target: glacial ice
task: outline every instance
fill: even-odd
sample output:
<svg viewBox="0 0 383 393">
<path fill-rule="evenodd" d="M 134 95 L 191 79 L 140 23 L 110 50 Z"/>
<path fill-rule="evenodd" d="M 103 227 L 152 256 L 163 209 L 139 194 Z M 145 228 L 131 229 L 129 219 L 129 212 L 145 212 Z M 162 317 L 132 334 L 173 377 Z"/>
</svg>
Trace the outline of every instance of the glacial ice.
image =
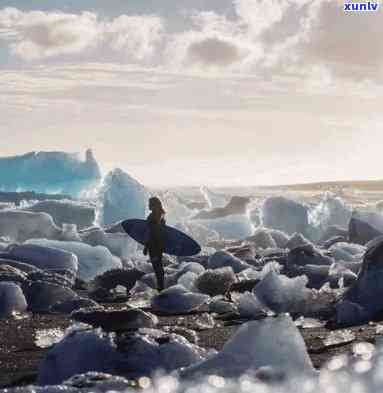
<svg viewBox="0 0 383 393">
<path fill-rule="evenodd" d="M 336 331 L 331 331 L 323 341 L 326 346 L 328 346 L 346 343 L 351 342 L 355 340 L 355 334 L 350 330 L 340 330 Z"/>
<path fill-rule="evenodd" d="M 22 290 L 18 285 L 12 282 L 8 282 L 0 282 L 0 318 L 6 318 L 10 316 L 14 313 L 22 313 L 26 311 L 27 307 L 27 303 Z"/>
<path fill-rule="evenodd" d="M 247 263 L 244 262 L 240 259 L 234 256 L 230 253 L 225 251 L 218 251 L 209 257 L 208 262 L 208 267 L 211 269 L 216 269 L 224 267 L 230 267 L 233 269 L 234 273 L 238 273 L 250 267 Z"/>
<path fill-rule="evenodd" d="M 49 245 L 51 241 L 47 240 L 37 244 L 17 244 L 9 246 L 4 255 L 8 258 L 31 265 L 48 272 L 62 274 L 72 282 L 73 285 L 79 268 L 77 256 L 72 252 L 53 246 L 58 242 L 54 242 Z"/>
<path fill-rule="evenodd" d="M 78 229 L 89 227 L 95 222 L 95 207 L 89 203 L 69 200 L 46 200 L 44 201 L 40 201 L 32 205 L 25 210 L 33 212 L 44 212 L 50 215 L 53 219 L 56 225 L 60 227 L 64 224 L 76 224 Z"/>
<path fill-rule="evenodd" d="M 0 212 L 0 236 L 8 237 L 14 241 L 23 242 L 31 238 L 40 237 L 50 239 L 56 239 L 60 237 L 62 233 L 62 230 L 56 226 L 51 216 L 46 213 L 40 213 L 17 210 L 4 210 Z"/>
<path fill-rule="evenodd" d="M 52 345 L 56 344 L 62 340 L 65 334 L 65 333 L 62 329 L 58 328 L 54 328 L 52 329 L 40 329 L 36 330 L 35 335 L 35 345 L 43 349 L 51 347 Z"/>
<path fill-rule="evenodd" d="M 282 313 L 286 312 L 303 314 L 306 310 L 306 304 L 310 291 L 306 287 L 308 280 L 306 276 L 300 276 L 293 278 L 289 278 L 272 271 L 270 271 L 263 279 L 263 280 L 254 287 L 254 294 L 259 300 L 263 304 L 276 313 Z"/>
<path fill-rule="evenodd" d="M 40 385 L 52 385 L 61 383 L 74 375 L 90 371 L 111 372 L 115 367 L 119 357 L 113 343 L 112 336 L 101 332 L 102 331 L 83 331 L 75 332 L 66 336 L 63 340 L 56 344 L 48 353 L 45 359 L 40 364 L 37 383 Z"/>
<path fill-rule="evenodd" d="M 204 304 L 209 300 L 209 296 L 201 294 L 193 293 L 187 291 L 184 287 L 180 285 L 176 285 L 168 288 L 152 298 L 151 303 L 154 312 L 159 312 L 163 314 L 175 315 L 178 314 L 185 314 L 200 308 Z"/>
<path fill-rule="evenodd" d="M 282 315 L 276 318 L 267 318 L 260 321 L 255 321 L 244 324 L 239 329 L 218 354 L 200 363 L 190 367 L 181 372 L 181 376 L 188 379 L 195 378 L 199 375 L 215 375 L 227 378 L 238 378 L 242 375 L 253 372 L 262 367 L 268 366 L 286 375 L 293 375 L 299 373 L 303 374 L 313 374 L 313 368 L 302 337 L 289 316 Z"/>
<path fill-rule="evenodd" d="M 309 224 L 308 215 L 308 208 L 304 205 L 300 203 L 284 197 L 270 197 L 265 200 L 262 209 L 262 222 L 265 227 L 280 230 L 290 235 L 296 233 L 301 233 L 305 235 Z"/>
<path fill-rule="evenodd" d="M 91 150 L 87 150 L 84 162 L 79 155 L 62 152 L 33 152 L 18 156 L 0 158 L 0 189 L 4 191 L 16 191 L 31 190 L 44 193 L 60 193 L 75 196 L 80 196 L 83 192 L 92 188 L 97 184 L 101 177 L 100 170 Z"/>
<path fill-rule="evenodd" d="M 262 304 L 259 301 L 254 294 L 249 292 L 244 292 L 246 293 L 238 295 L 238 311 L 241 318 L 256 319 L 266 316 L 269 310 Z"/>
<path fill-rule="evenodd" d="M 120 169 L 115 169 L 109 172 L 103 181 L 103 184 L 99 192 L 98 213 L 98 217 L 99 223 L 103 226 L 112 224 L 122 220 L 139 218 L 140 219 L 145 219 L 147 210 L 148 199 L 150 195 L 146 188 L 128 174 Z"/>
<path fill-rule="evenodd" d="M 83 232 L 80 235 L 82 241 L 87 244 L 94 247 L 97 246 L 103 246 L 107 248 L 112 254 L 124 260 L 136 255 L 138 248 L 138 243 L 125 234 L 121 233 L 105 233 L 101 228 L 95 227 Z"/>
<path fill-rule="evenodd" d="M 217 232 L 220 236 L 226 239 L 243 239 L 252 235 L 253 231 L 253 225 L 247 214 L 233 214 L 228 216 L 212 219 L 197 219 L 193 221 L 198 224 L 199 224 L 208 228 L 209 230 Z"/>
<path fill-rule="evenodd" d="M 103 273 L 109 270 L 122 267 L 121 260 L 118 258 L 112 255 L 108 249 L 102 246 L 93 247 L 83 243 L 77 242 L 56 241 L 43 239 L 31 239 L 26 242 L 27 244 L 31 244 L 63 250 L 71 253 L 77 256 L 78 262 L 78 277 L 85 281 L 89 281 L 93 279 L 98 275 Z"/>
<path fill-rule="evenodd" d="M 203 186 L 199 189 L 206 202 L 209 208 L 216 208 L 223 207 L 227 204 L 229 200 L 229 196 L 220 193 L 214 192 L 207 187 Z"/>
<path fill-rule="evenodd" d="M 317 239 L 322 238 L 323 235 L 328 227 L 332 226 L 347 227 L 352 214 L 352 209 L 348 206 L 346 204 L 343 199 L 328 192 L 323 195 L 322 200 L 313 208 L 309 212 L 309 222 L 312 227 L 317 230 Z"/>
</svg>

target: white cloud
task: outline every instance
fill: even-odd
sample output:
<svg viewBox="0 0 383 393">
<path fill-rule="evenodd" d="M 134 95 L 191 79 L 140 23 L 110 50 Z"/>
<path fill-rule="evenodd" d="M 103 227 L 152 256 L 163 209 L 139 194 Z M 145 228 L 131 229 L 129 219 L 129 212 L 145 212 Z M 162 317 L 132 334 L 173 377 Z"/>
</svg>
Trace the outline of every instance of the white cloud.
<svg viewBox="0 0 383 393">
<path fill-rule="evenodd" d="M 0 9 L 0 38 L 9 42 L 9 46 L 13 54 L 25 60 L 34 60 L 57 56 L 82 53 L 102 47 L 121 52 L 133 59 L 143 59 L 153 53 L 154 45 L 160 40 L 162 29 L 162 23 L 160 18 L 153 16 L 132 16 L 122 15 L 110 21 L 106 20 L 100 20 L 95 13 L 85 12 L 78 14 L 71 14 L 60 12 L 45 12 L 39 11 L 23 12 L 13 8 Z"/>
</svg>

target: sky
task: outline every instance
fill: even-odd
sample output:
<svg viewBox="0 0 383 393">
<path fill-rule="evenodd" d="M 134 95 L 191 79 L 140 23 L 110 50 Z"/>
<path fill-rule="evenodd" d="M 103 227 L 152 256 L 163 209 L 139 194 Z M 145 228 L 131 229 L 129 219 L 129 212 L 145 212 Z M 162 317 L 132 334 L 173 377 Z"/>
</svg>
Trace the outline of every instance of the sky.
<svg viewBox="0 0 383 393">
<path fill-rule="evenodd" d="M 145 184 L 153 186 L 194 185 L 228 186 L 269 185 L 335 180 L 382 179 L 383 118 L 381 113 L 383 98 L 383 3 L 377 12 L 358 14 L 343 13 L 343 1 L 334 0 L 0 0 L 0 137 L 0 156 L 6 156 L 41 150 L 79 152 L 91 147 L 104 172 L 118 166 Z"/>
</svg>

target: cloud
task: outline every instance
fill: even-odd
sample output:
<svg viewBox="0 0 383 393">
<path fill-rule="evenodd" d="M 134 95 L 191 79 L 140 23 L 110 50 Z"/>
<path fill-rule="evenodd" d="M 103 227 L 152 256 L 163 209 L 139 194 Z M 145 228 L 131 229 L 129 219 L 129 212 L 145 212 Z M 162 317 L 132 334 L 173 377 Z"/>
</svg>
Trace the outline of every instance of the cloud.
<svg viewBox="0 0 383 393">
<path fill-rule="evenodd" d="M 129 64 L 138 64 L 148 67 L 160 67 L 175 71 L 207 73 L 213 69 L 223 73 L 251 74 L 267 79 L 288 76 L 301 76 L 305 84 L 310 78 L 315 81 L 308 86 L 321 86 L 324 76 L 328 84 L 333 84 L 335 79 L 383 81 L 383 46 L 380 41 L 383 34 L 382 8 L 376 13 L 357 15 L 343 13 L 343 0 L 233 0 L 234 13 L 229 16 L 212 11 L 199 12 L 190 10 L 186 17 L 184 30 L 173 30 L 171 22 L 154 15 L 121 15 L 109 20 L 91 12 L 76 14 L 36 11 L 24 12 L 14 8 L 0 9 L 0 40 L 5 41 L 13 54 L 24 60 L 42 61 L 47 58 L 64 56 L 79 61 L 125 62 Z"/>
<path fill-rule="evenodd" d="M 160 40 L 162 29 L 162 20 L 155 16 L 132 16 L 122 15 L 110 21 L 100 19 L 95 13 L 85 12 L 78 14 L 71 14 L 60 12 L 45 12 L 39 11 L 23 12 L 14 8 L 0 9 L 0 39 L 8 41 L 11 52 L 22 59 L 27 60 L 35 60 L 64 55 L 81 53 L 94 50 L 102 47 L 113 51 L 117 51 L 134 59 L 142 59 L 152 54 L 156 43 Z"/>
</svg>

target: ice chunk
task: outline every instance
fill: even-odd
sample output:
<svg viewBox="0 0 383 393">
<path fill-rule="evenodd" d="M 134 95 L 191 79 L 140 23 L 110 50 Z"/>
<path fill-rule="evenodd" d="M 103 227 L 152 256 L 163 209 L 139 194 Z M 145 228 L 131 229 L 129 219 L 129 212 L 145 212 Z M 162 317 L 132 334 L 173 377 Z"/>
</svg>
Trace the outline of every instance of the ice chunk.
<svg viewBox="0 0 383 393">
<path fill-rule="evenodd" d="M 137 242 L 125 234 L 119 233 L 105 233 L 101 228 L 95 227 L 91 229 L 80 234 L 83 242 L 92 246 L 103 246 L 107 248 L 114 255 L 122 259 L 126 260 L 131 257 L 135 256 L 137 254 L 138 246 Z"/>
<path fill-rule="evenodd" d="M 383 235 L 383 215 L 377 212 L 354 211 L 350 220 L 348 228 L 349 228 L 349 238 L 350 242 L 359 244 L 364 245 L 375 238 L 379 236 Z"/>
<path fill-rule="evenodd" d="M 114 345 L 111 335 L 104 334 L 100 331 L 81 331 L 68 335 L 51 349 L 40 365 L 38 375 L 37 383 L 40 385 L 51 385 L 61 383 L 74 375 L 90 371 L 107 372 L 111 372 L 118 363 L 119 357 Z"/>
<path fill-rule="evenodd" d="M 120 259 L 113 256 L 107 248 L 100 246 L 93 247 L 83 243 L 77 242 L 71 242 L 57 241 L 42 239 L 32 239 L 27 241 L 27 244 L 31 244 L 64 250 L 76 255 L 78 259 L 78 277 L 85 281 L 89 281 L 93 279 L 97 276 L 109 270 L 121 268 L 122 266 Z"/>
<path fill-rule="evenodd" d="M 10 316 L 14 313 L 22 313 L 26 311 L 27 307 L 27 303 L 22 290 L 18 285 L 12 282 L 0 282 L 0 318 L 6 318 Z"/>
<path fill-rule="evenodd" d="M 198 276 L 196 273 L 189 271 L 184 274 L 179 278 L 178 279 L 178 284 L 179 284 L 186 288 L 188 291 L 193 292 L 197 291 L 197 290 L 195 286 L 195 282 Z"/>
<path fill-rule="evenodd" d="M 269 366 L 276 370 L 288 375 L 311 373 L 314 371 L 302 337 L 289 316 L 283 315 L 276 318 L 267 318 L 263 320 L 250 322 L 242 326 L 232 338 L 226 343 L 221 352 L 205 361 L 184 370 L 181 374 L 184 378 L 194 378 L 199 375 L 215 375 L 227 378 L 236 378 L 265 366 Z"/>
<path fill-rule="evenodd" d="M 218 251 L 209 257 L 208 261 L 208 265 L 210 269 L 216 269 L 224 267 L 231 267 L 235 273 L 238 273 L 250 267 L 251 266 L 244 262 L 240 259 L 234 256 L 230 253 L 225 251 Z"/>
<path fill-rule="evenodd" d="M 152 298 L 151 305 L 154 312 L 159 312 L 165 314 L 170 314 L 170 315 L 187 313 L 195 310 L 200 308 L 203 304 L 207 302 L 210 296 L 200 294 L 192 293 L 188 291 L 181 285 L 177 285 L 166 289 L 156 296 Z"/>
<path fill-rule="evenodd" d="M 251 242 L 257 250 L 259 248 L 265 249 L 272 248 L 277 248 L 277 245 L 274 239 L 267 229 L 263 228 L 258 228 L 252 236 L 246 239 L 246 240 Z"/>
<path fill-rule="evenodd" d="M 193 221 L 185 221 L 187 222 L 178 223 L 173 227 L 187 234 L 195 240 L 201 245 L 205 245 L 211 242 L 217 241 L 221 238 L 217 231 L 208 228 L 201 223 L 197 223 Z"/>
<path fill-rule="evenodd" d="M 268 311 L 266 307 L 262 304 L 258 300 L 255 295 L 249 292 L 244 292 L 246 293 L 238 295 L 238 311 L 241 318 L 256 319 L 266 316 Z"/>
<path fill-rule="evenodd" d="M 325 346 L 329 346 L 351 342 L 355 340 L 355 334 L 350 330 L 336 330 L 338 331 L 333 331 L 329 333 L 324 341 Z"/>
<path fill-rule="evenodd" d="M 263 205 L 262 212 L 262 221 L 264 226 L 270 228 L 280 230 L 290 235 L 296 232 L 306 234 L 309 222 L 308 219 L 308 208 L 302 204 L 287 198 L 281 197 L 271 197 L 266 199 Z"/>
<path fill-rule="evenodd" d="M 226 239 L 243 239 L 250 236 L 253 232 L 253 225 L 247 214 L 235 214 L 213 219 L 197 219 L 193 221 L 198 224 L 202 225 L 208 228 L 209 230 L 217 232 L 220 236 Z"/>
<path fill-rule="evenodd" d="M 176 193 L 171 191 L 167 191 L 159 194 L 159 196 L 164 206 L 166 213 L 166 220 L 168 224 L 173 225 L 188 219 L 192 216 L 193 210 L 189 209 L 185 204 L 183 204 Z"/>
<path fill-rule="evenodd" d="M 60 249 L 59 247 L 55 247 L 56 242 L 49 243 L 51 242 L 48 240 L 42 242 L 39 244 L 27 244 L 13 245 L 8 248 L 6 254 L 3 254 L 4 257 L 31 265 L 48 272 L 62 274 L 74 284 L 75 278 L 79 269 L 77 256 L 68 250 Z"/>
<path fill-rule="evenodd" d="M 18 156 L 0 158 L 0 188 L 5 191 L 13 191 L 32 190 L 37 192 L 52 193 L 61 193 L 76 196 L 81 195 L 84 191 L 94 187 L 101 178 L 100 170 L 91 150 L 86 151 L 85 161 L 81 160 L 80 155 L 61 152 L 33 152 Z"/>
<path fill-rule="evenodd" d="M 95 206 L 93 206 L 89 203 L 67 200 L 44 200 L 36 203 L 26 209 L 27 211 L 38 212 L 44 212 L 50 215 L 53 219 L 56 225 L 60 227 L 65 223 L 74 224 L 80 229 L 89 227 L 95 222 Z"/>
<path fill-rule="evenodd" d="M 361 261 L 366 250 L 366 248 L 360 245 L 341 242 L 338 242 L 329 248 L 330 253 L 336 260 L 353 262 L 354 261 Z"/>
<path fill-rule="evenodd" d="M 346 205 L 345 201 L 341 198 L 331 193 L 326 192 L 321 200 L 314 208 L 310 210 L 309 215 L 309 222 L 313 227 L 318 229 L 320 234 L 319 237 L 322 237 L 324 233 L 329 226 L 337 226 L 344 227 L 348 226 L 349 221 L 351 217 L 352 211 L 350 207 Z"/>
<path fill-rule="evenodd" d="M 62 329 L 58 328 L 54 328 L 50 329 L 37 329 L 35 333 L 35 345 L 41 348 L 48 348 L 62 340 L 65 334 L 65 333 Z"/>
<path fill-rule="evenodd" d="M 209 304 L 209 311 L 213 313 L 221 314 L 232 313 L 237 312 L 237 308 L 235 304 L 227 301 L 225 301 L 219 298 L 214 298 Z"/>
<path fill-rule="evenodd" d="M 50 239 L 55 239 L 60 237 L 63 231 L 55 225 L 51 216 L 46 213 L 37 213 L 18 210 L 5 210 L 0 212 L 0 236 L 8 237 L 14 241 L 23 242 L 28 239 L 39 237 Z"/>
<path fill-rule="evenodd" d="M 28 287 L 24 288 L 25 297 L 26 297 L 28 305 L 28 310 L 35 313 L 40 312 L 50 312 L 52 307 L 57 303 L 61 303 L 67 301 L 72 301 L 78 298 L 78 295 L 73 291 L 70 288 L 55 284 L 47 282 L 40 281 L 36 281 L 31 283 Z"/>
<path fill-rule="evenodd" d="M 109 225 L 125 219 L 142 218 L 146 216 L 149 193 L 143 185 L 126 173 L 120 169 L 113 169 L 105 178 L 99 193 L 98 219 L 101 225 Z"/>
<path fill-rule="evenodd" d="M 229 199 L 229 197 L 223 194 L 218 193 L 211 190 L 207 187 L 204 186 L 200 188 L 200 191 L 206 202 L 209 208 L 217 208 L 222 207 L 226 205 Z"/>
<path fill-rule="evenodd" d="M 306 304 L 310 291 L 306 287 L 308 280 L 306 276 L 300 276 L 293 278 L 289 278 L 283 275 L 278 274 L 271 270 L 258 285 L 255 286 L 254 291 L 255 295 L 262 303 L 276 313 L 290 312 L 288 313 L 304 313 L 306 310 Z"/>
</svg>

